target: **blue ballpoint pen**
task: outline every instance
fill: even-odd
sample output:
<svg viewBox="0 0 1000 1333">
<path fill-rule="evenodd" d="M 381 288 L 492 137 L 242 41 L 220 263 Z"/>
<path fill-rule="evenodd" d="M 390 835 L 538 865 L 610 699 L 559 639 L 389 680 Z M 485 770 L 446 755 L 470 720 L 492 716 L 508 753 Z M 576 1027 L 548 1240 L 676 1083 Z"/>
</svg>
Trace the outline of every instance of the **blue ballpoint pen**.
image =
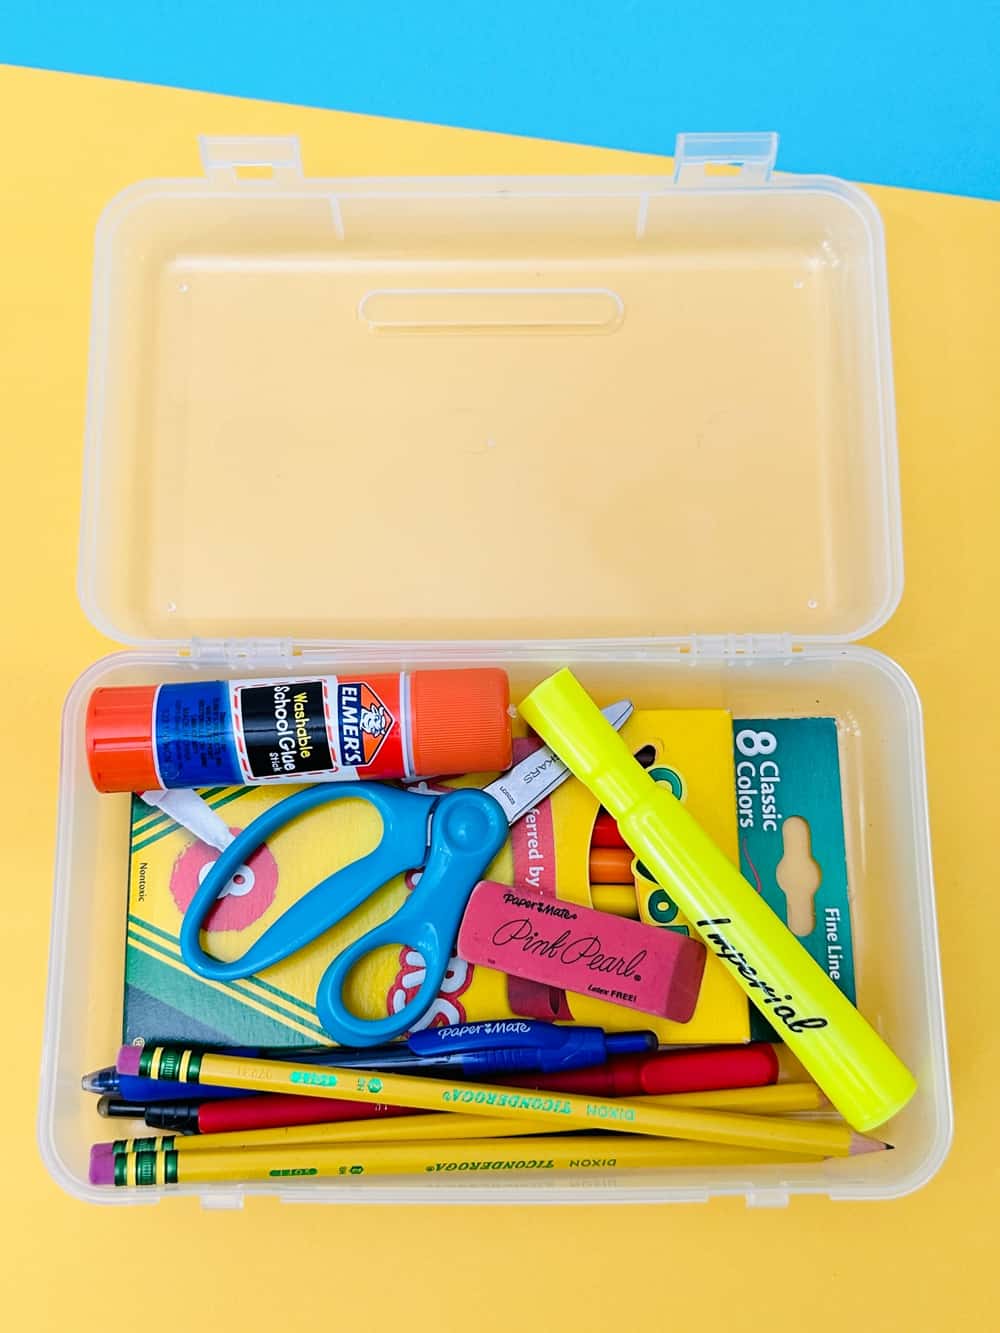
<svg viewBox="0 0 1000 1333">
<path fill-rule="evenodd" d="M 538 1020 L 505 1019 L 429 1028 L 412 1034 L 403 1042 L 357 1051 L 344 1048 L 256 1049 L 253 1054 L 279 1059 L 292 1059 L 349 1068 L 412 1070 L 432 1074 L 437 1070 L 472 1076 L 521 1072 L 550 1073 L 602 1065 L 610 1056 L 656 1050 L 658 1037 L 651 1031 L 634 1031 L 608 1034 L 596 1027 L 564 1027 Z M 129 1101 L 153 1101 L 145 1085 L 161 1091 L 155 1100 L 162 1100 L 163 1083 L 102 1070 L 84 1077 L 83 1086 L 88 1091 L 117 1095 Z M 198 1099 L 234 1091 L 198 1085 Z M 114 1074 L 118 1087 L 105 1086 L 108 1074 Z"/>
<path fill-rule="evenodd" d="M 190 1099 L 182 1087 L 161 1081 L 119 1073 L 115 1066 L 108 1066 L 84 1075 L 81 1080 L 83 1090 L 101 1096 L 109 1096 L 130 1102 L 155 1103 Z M 203 1043 L 192 1043 L 200 1048 L 216 1050 L 220 1053 L 279 1059 L 291 1056 L 300 1060 L 330 1063 L 331 1047 L 285 1048 L 236 1047 L 204 1047 Z M 216 1100 L 246 1096 L 241 1090 L 206 1087 L 199 1088 L 198 1100 Z"/>
<path fill-rule="evenodd" d="M 340 1048 L 324 1054 L 323 1063 L 344 1067 L 407 1070 L 432 1073 L 437 1069 L 473 1076 L 520 1072 L 550 1073 L 602 1065 L 611 1056 L 656 1050 L 659 1041 L 652 1031 L 634 1031 L 608 1034 L 596 1027 L 562 1027 L 545 1021 L 508 1019 L 428 1028 L 410 1035 L 403 1043 L 351 1052 Z"/>
<path fill-rule="evenodd" d="M 82 1090 L 102 1096 L 109 1096 L 130 1102 L 157 1103 L 189 1099 L 189 1091 L 178 1085 L 150 1079 L 119 1073 L 113 1065 L 85 1074 L 81 1080 Z M 198 1090 L 199 1100 L 219 1100 L 247 1095 L 238 1090 L 206 1087 Z M 234 1054 L 245 1052 L 229 1051 Z"/>
</svg>

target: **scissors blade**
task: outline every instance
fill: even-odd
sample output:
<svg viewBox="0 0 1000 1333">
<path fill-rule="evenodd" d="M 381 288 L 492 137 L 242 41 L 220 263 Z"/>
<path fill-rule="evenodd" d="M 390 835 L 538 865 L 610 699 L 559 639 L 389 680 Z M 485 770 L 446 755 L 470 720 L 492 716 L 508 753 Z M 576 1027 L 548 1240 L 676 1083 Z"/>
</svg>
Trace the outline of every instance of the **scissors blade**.
<svg viewBox="0 0 1000 1333">
<path fill-rule="evenodd" d="M 513 824 L 529 810 L 535 807 L 570 775 L 570 771 L 546 745 L 529 755 L 485 788 L 485 792 L 496 800 L 504 811 L 509 824 Z M 601 710 L 604 716 L 616 730 L 620 730 L 634 710 L 631 700 L 622 700 Z"/>
</svg>

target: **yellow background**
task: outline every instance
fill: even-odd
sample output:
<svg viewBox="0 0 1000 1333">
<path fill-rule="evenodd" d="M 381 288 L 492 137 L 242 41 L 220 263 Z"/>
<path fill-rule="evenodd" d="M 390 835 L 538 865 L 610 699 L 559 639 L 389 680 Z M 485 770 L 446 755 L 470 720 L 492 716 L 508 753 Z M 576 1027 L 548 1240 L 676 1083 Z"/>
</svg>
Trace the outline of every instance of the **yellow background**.
<svg viewBox="0 0 1000 1333">
<path fill-rule="evenodd" d="M 210 1321 L 219 1329 L 349 1327 L 411 1330 L 747 1328 L 892 1330 L 996 1325 L 998 1215 L 997 933 L 1000 928 L 995 807 L 1000 796 L 998 716 L 998 491 L 1000 487 L 1000 204 L 873 188 L 888 234 L 907 568 L 904 604 L 874 642 L 910 671 L 924 700 L 943 961 L 957 1119 L 955 1147 L 938 1177 L 919 1194 L 891 1204 L 855 1205 L 800 1198 L 784 1211 L 750 1211 L 737 1199 L 668 1208 L 406 1209 L 289 1207 L 254 1199 L 243 1213 L 205 1214 L 190 1200 L 138 1211 L 87 1207 L 62 1194 L 44 1172 L 33 1141 L 46 967 L 61 699 L 77 673 L 113 647 L 86 623 L 75 599 L 75 574 L 93 227 L 103 203 L 126 184 L 151 175 L 196 175 L 198 133 L 298 133 L 309 170 L 314 174 L 632 170 L 663 165 L 625 154 L 13 69 L 0 71 L 2 283 L 0 385 L 4 680 L 0 742 L 4 849 L 2 979 L 6 1078 L 0 1100 L 4 1152 L 0 1227 L 0 1311 L 8 1328 L 96 1329 L 128 1322 L 151 1331 Z"/>
</svg>

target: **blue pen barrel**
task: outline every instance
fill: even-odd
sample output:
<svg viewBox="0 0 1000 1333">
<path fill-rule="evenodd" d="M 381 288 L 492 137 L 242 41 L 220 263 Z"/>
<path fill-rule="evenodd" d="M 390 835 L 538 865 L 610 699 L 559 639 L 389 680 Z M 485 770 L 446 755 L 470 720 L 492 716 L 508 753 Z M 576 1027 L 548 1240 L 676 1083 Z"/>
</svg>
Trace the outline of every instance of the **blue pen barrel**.
<svg viewBox="0 0 1000 1333">
<path fill-rule="evenodd" d="M 191 1096 L 190 1088 L 136 1076 L 120 1075 L 117 1096 L 129 1102 L 160 1103 L 181 1100 L 189 1100 Z M 237 1097 L 244 1097 L 248 1094 L 244 1090 L 198 1085 L 197 1092 L 197 1100 L 218 1100 Z"/>
<path fill-rule="evenodd" d="M 158 1103 L 190 1099 L 190 1091 L 171 1083 L 118 1072 L 114 1065 L 90 1072 L 82 1078 L 83 1090 L 99 1096 L 108 1096 L 132 1103 Z M 334 1064 L 342 1052 L 333 1047 L 288 1049 L 278 1048 L 265 1049 L 254 1047 L 226 1047 L 219 1050 L 224 1054 L 270 1058 L 278 1060 L 291 1058 L 303 1062 Z M 246 1097 L 246 1091 L 198 1084 L 198 1101 Z"/>
<path fill-rule="evenodd" d="M 607 1034 L 605 1038 L 607 1056 L 637 1054 L 658 1049 L 658 1038 L 654 1032 L 642 1030 L 629 1032 Z"/>
<path fill-rule="evenodd" d="M 190 1090 L 176 1084 L 119 1073 L 113 1066 L 83 1076 L 82 1085 L 84 1090 L 99 1096 L 108 1096 L 132 1103 L 157 1103 L 190 1099 Z M 245 1092 L 235 1089 L 198 1086 L 198 1100 L 214 1100 L 246 1096 Z"/>
<path fill-rule="evenodd" d="M 432 1028 L 411 1035 L 407 1043 L 413 1053 L 429 1057 L 458 1056 L 464 1073 L 527 1072 L 549 1073 L 601 1065 L 612 1055 L 644 1052 L 657 1049 L 657 1039 L 654 1033 L 646 1031 L 606 1034 L 597 1027 L 563 1027 L 537 1020 L 502 1020 Z"/>
<path fill-rule="evenodd" d="M 508 1047 L 492 1050 L 472 1051 L 460 1056 L 456 1054 L 453 1058 L 459 1063 L 463 1075 L 472 1078 L 491 1075 L 552 1072 L 543 1063 L 544 1052 L 537 1049 Z"/>
</svg>

